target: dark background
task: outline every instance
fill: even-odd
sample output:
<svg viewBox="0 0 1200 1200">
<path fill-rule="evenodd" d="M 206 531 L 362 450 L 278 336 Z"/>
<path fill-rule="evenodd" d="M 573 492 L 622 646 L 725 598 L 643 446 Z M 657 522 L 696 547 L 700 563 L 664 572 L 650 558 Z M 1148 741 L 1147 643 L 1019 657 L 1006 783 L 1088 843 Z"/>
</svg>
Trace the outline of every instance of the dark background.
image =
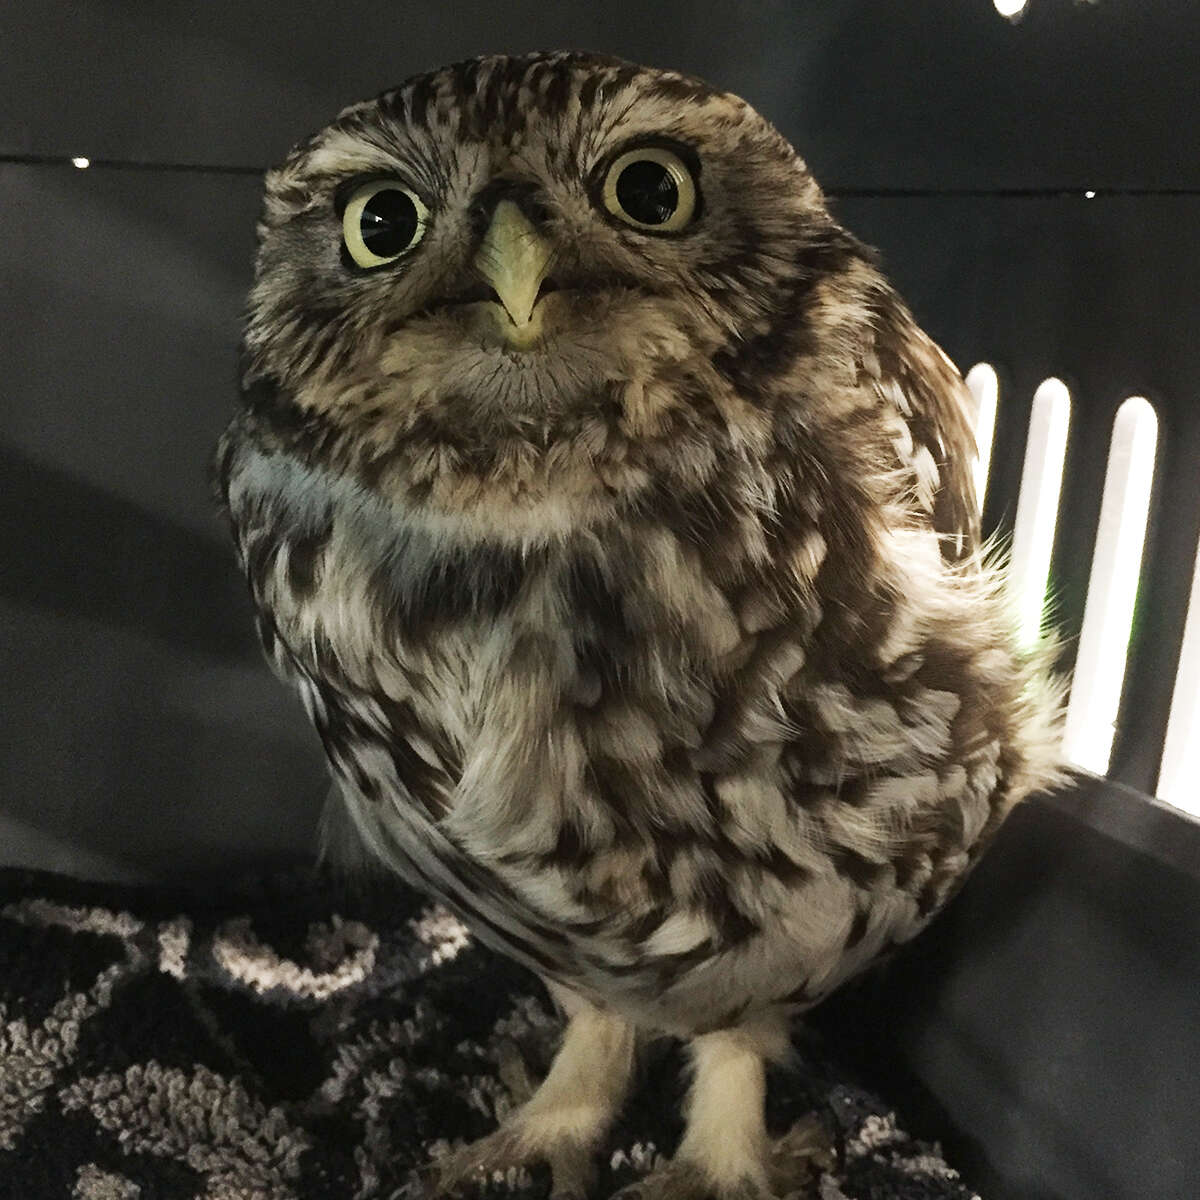
<svg viewBox="0 0 1200 1200">
<path fill-rule="evenodd" d="M 42 2 L 0 8 L 0 667 L 6 697 L 0 724 L 0 860 L 102 878 L 219 884 L 224 875 L 310 854 L 326 784 L 317 742 L 298 706 L 261 664 L 242 583 L 204 483 L 207 454 L 231 409 L 240 305 L 249 280 L 260 171 L 342 107 L 422 70 L 475 53 L 575 46 L 685 70 L 743 95 L 794 140 L 848 226 L 875 246 L 920 319 L 963 369 L 987 359 L 1001 378 L 1000 410 L 986 514 L 989 526 L 1012 524 L 1031 394 L 1046 375 L 1069 384 L 1075 408 L 1052 576 L 1070 657 L 1082 614 L 1113 411 L 1130 393 L 1150 397 L 1160 417 L 1158 475 L 1111 776 L 1144 792 L 1153 790 L 1200 525 L 1200 143 L 1200 15 L 1193 0 L 1031 0 L 1024 19 L 1009 23 L 985 0 L 792 0 L 788 3 L 337 3 Z M 1160 1200 L 1197 1194 L 1195 1030 L 1200 1026 L 1200 840 L 1193 825 L 1119 785 L 1092 785 L 1067 802 L 1021 810 L 965 893 L 875 1002 L 880 1060 L 889 1058 L 988 1200 Z"/>
<path fill-rule="evenodd" d="M 1192 0 L 1033 0 L 1019 23 L 1000 18 L 989 0 L 793 0 L 789 3 L 432 4 L 68 3 L 43 2 L 0 10 L 0 210 L 5 214 L 0 249 L 0 666 L 9 696 L 0 730 L 0 859 L 107 877 L 175 878 L 309 852 L 325 784 L 316 742 L 294 701 L 267 675 L 252 642 L 247 604 L 204 483 L 204 461 L 230 409 L 240 306 L 249 280 L 260 171 L 343 106 L 426 68 L 479 52 L 574 45 L 691 71 L 745 96 L 794 140 L 850 227 L 876 246 L 918 315 L 964 370 L 980 358 L 994 362 L 1003 382 L 988 520 L 1012 521 L 1029 403 L 1038 381 L 1055 373 L 1071 384 L 1076 406 L 1054 577 L 1068 639 L 1080 621 L 1113 409 L 1133 391 L 1155 400 L 1161 420 L 1159 494 L 1171 496 L 1169 521 L 1155 516 L 1112 775 L 1152 790 L 1200 523 L 1200 351 L 1195 340 L 1200 188 L 1200 23 Z M 86 172 L 64 165 L 75 154 L 94 160 Z"/>
</svg>

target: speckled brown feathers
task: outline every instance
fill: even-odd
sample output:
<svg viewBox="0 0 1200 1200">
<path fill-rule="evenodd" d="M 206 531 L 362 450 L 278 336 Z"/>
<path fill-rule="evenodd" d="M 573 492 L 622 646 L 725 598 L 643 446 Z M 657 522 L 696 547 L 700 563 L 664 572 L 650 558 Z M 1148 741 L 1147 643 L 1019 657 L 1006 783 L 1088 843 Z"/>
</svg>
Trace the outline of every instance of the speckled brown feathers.
<svg viewBox="0 0 1200 1200">
<path fill-rule="evenodd" d="M 984 560 L 970 475 L 973 444 L 963 381 L 878 272 L 871 255 L 827 213 L 819 189 L 786 142 L 743 102 L 685 77 L 582 54 L 479 59 L 419 78 L 344 113 L 268 175 L 240 410 L 218 449 L 216 472 L 275 666 L 305 697 L 360 837 L 375 855 L 443 897 L 488 941 L 535 968 L 591 1012 L 701 1040 L 728 1031 L 765 1054 L 780 1022 L 919 929 L 940 906 L 1016 801 L 1056 778 L 1058 694 L 1036 656 L 1016 649 L 998 569 Z M 430 211 L 419 245 L 373 271 L 347 263 L 337 199 L 355 179 L 399 179 Z M 696 184 L 695 215 L 678 233 L 635 227 L 606 210 L 602 184 L 616 154 L 662 146 Z M 533 323 L 518 329 L 480 278 L 507 280 L 485 251 L 506 221 L 545 253 Z M 701 1150 L 690 1144 L 711 1186 L 754 1173 L 749 1149 Z"/>
</svg>

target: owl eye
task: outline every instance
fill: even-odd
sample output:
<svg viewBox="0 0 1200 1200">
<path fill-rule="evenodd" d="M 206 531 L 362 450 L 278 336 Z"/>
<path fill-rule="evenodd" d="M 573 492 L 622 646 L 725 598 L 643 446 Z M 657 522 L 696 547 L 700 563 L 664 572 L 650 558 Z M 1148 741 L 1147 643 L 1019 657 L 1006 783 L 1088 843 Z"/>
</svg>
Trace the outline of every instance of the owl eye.
<svg viewBox="0 0 1200 1200">
<path fill-rule="evenodd" d="M 361 185 L 352 192 L 344 207 L 342 221 L 344 245 L 354 263 L 363 268 L 372 268 L 394 261 L 417 244 L 423 236 L 429 212 L 417 195 L 410 189 L 393 180 L 376 180 Z"/>
<path fill-rule="evenodd" d="M 642 146 L 619 155 L 610 166 L 604 180 L 602 198 L 608 212 L 635 228 L 655 232 L 675 232 L 685 227 L 694 217 L 697 206 L 697 188 L 693 173 L 678 154 L 663 147 Z"/>
</svg>

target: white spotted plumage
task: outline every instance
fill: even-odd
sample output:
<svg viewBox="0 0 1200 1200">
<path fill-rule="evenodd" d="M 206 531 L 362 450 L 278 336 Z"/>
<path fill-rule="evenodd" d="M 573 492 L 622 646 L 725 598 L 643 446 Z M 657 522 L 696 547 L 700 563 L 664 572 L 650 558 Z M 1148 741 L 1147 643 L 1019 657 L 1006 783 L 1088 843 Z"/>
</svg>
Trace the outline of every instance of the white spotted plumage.
<svg viewBox="0 0 1200 1200">
<path fill-rule="evenodd" d="M 490 943 L 541 973 L 566 1000 L 571 1023 L 547 1094 L 561 1098 L 590 1054 L 611 1079 L 569 1129 L 537 1097 L 511 1127 L 445 1166 L 446 1186 L 476 1169 L 546 1157 L 562 1187 L 577 1187 L 628 1083 L 628 1030 L 651 1030 L 696 1039 L 698 1066 L 692 1128 L 665 1188 L 760 1192 L 769 1186 L 760 1113 L 713 1154 L 702 1131 L 727 1101 L 710 1065 L 735 1062 L 739 1096 L 755 1114 L 763 1057 L 778 1053 L 787 1020 L 927 923 L 1022 795 L 1058 779 L 1059 690 L 1046 670 L 1047 653 L 1017 647 L 998 568 L 981 547 L 970 470 L 972 443 L 964 383 L 881 276 L 869 253 L 832 219 L 802 161 L 747 104 L 684 77 L 581 54 L 479 59 L 419 78 L 344 113 L 268 176 L 240 409 L 219 447 L 215 469 L 274 664 L 304 694 L 358 834 L 373 855 L 440 897 Z M 429 214 L 419 244 L 372 272 L 344 260 L 337 198 L 361 176 L 411 188 Z M 621 219 L 612 182 L 603 174 L 647 144 L 694 176 L 696 216 L 667 234 Z"/>
</svg>

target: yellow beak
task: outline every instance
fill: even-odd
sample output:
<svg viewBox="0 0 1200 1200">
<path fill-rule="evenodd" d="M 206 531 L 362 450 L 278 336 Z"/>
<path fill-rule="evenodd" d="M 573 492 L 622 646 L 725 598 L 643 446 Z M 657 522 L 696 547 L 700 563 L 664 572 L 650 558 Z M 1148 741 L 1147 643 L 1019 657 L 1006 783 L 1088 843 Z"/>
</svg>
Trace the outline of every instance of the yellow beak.
<svg viewBox="0 0 1200 1200">
<path fill-rule="evenodd" d="M 514 325 L 520 328 L 529 325 L 541 284 L 548 272 L 552 250 L 512 200 L 502 200 L 496 205 L 491 222 L 475 259 L 476 268 L 495 290 Z"/>
</svg>

